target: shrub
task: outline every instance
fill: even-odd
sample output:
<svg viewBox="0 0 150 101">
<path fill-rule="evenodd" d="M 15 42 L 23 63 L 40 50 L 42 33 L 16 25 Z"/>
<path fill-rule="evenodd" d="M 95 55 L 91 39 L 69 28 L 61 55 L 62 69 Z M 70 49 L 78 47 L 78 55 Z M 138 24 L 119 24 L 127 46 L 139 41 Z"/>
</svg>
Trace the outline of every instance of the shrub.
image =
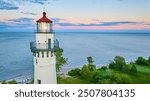
<svg viewBox="0 0 150 101">
<path fill-rule="evenodd" d="M 80 72 L 81 77 L 85 79 L 85 80 L 92 81 L 93 79 L 94 71 L 91 71 L 89 67 L 86 65 L 84 65 Z"/>
<path fill-rule="evenodd" d="M 103 80 L 99 80 L 98 83 L 101 84 L 112 84 L 112 83 L 111 79 L 101 79 Z"/>
<path fill-rule="evenodd" d="M 96 65 L 92 63 L 94 63 L 94 62 L 93 58 L 90 56 L 88 57 L 87 58 L 88 66 L 90 69 L 92 71 L 96 69 Z"/>
<path fill-rule="evenodd" d="M 136 64 L 141 65 L 149 65 L 148 61 L 142 57 L 138 57 L 137 61 L 136 59 Z"/>
<path fill-rule="evenodd" d="M 18 84 L 16 80 L 12 80 L 7 82 L 5 80 L 1 82 L 3 83 L 1 84 Z"/>
<path fill-rule="evenodd" d="M 75 69 L 74 69 L 68 72 L 68 75 L 71 76 L 80 76 L 80 71 L 82 71 L 78 68 L 77 68 Z"/>
<path fill-rule="evenodd" d="M 109 65 L 110 70 L 111 69 L 115 69 L 115 63 L 112 61 Z"/>
<path fill-rule="evenodd" d="M 132 74 L 136 74 L 137 73 L 137 69 L 135 65 L 132 65 L 131 69 L 130 70 L 131 75 Z"/>
<path fill-rule="evenodd" d="M 106 70 L 107 70 L 107 66 L 103 66 L 99 69 Z"/>
<path fill-rule="evenodd" d="M 113 61 L 109 64 L 109 68 L 112 69 L 118 70 L 124 72 L 128 72 L 129 70 L 127 67 L 126 63 L 124 58 L 120 56 L 116 56 Z"/>
<path fill-rule="evenodd" d="M 9 80 L 8 84 L 16 84 L 18 83 L 14 80 L 10 81 Z"/>
<path fill-rule="evenodd" d="M 60 72 L 61 69 L 63 65 L 67 64 L 68 59 L 63 57 L 63 52 L 64 52 L 62 48 L 59 48 L 56 52 L 56 71 L 59 72 Z"/>
<path fill-rule="evenodd" d="M 132 82 L 128 75 L 115 73 L 111 76 L 111 81 L 116 84 L 128 84 L 132 83 Z"/>
</svg>

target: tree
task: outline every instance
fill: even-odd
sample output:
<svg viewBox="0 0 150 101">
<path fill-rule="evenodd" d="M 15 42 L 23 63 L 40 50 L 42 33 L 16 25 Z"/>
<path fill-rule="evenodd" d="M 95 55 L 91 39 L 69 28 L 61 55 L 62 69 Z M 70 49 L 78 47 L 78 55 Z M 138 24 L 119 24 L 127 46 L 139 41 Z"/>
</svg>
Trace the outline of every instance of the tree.
<svg viewBox="0 0 150 101">
<path fill-rule="evenodd" d="M 122 69 L 126 64 L 125 59 L 124 58 L 120 56 L 116 56 L 114 59 L 115 64 L 116 64 L 115 68 L 119 70 L 123 70 Z"/>
<path fill-rule="evenodd" d="M 107 66 L 103 66 L 99 69 L 106 70 L 107 70 Z"/>
<path fill-rule="evenodd" d="M 78 68 L 77 68 L 75 69 L 74 69 L 68 72 L 68 75 L 73 76 L 80 76 L 80 71 L 82 71 Z"/>
<path fill-rule="evenodd" d="M 141 65 L 148 65 L 148 61 L 142 57 L 138 57 L 137 61 L 136 59 L 136 64 Z"/>
<path fill-rule="evenodd" d="M 92 65 L 93 63 L 94 62 L 92 57 L 90 55 L 88 58 L 87 56 L 88 65 Z"/>
<path fill-rule="evenodd" d="M 105 79 L 107 79 L 107 78 L 109 75 L 106 69 L 105 69 L 100 68 L 94 71 L 93 72 L 93 77 L 92 82 L 95 83 L 99 83 Z"/>
<path fill-rule="evenodd" d="M 133 64 L 131 68 L 130 72 L 133 74 L 137 73 L 137 69 L 135 65 Z"/>
<path fill-rule="evenodd" d="M 112 69 L 118 70 L 124 72 L 128 72 L 128 69 L 124 58 L 120 56 L 116 56 L 113 61 L 109 64 L 109 68 Z"/>
<path fill-rule="evenodd" d="M 115 65 L 114 61 L 111 61 L 111 63 L 109 63 L 109 68 L 111 69 L 115 69 Z"/>
<path fill-rule="evenodd" d="M 88 66 L 90 69 L 91 70 L 95 70 L 96 69 L 96 65 L 93 64 L 94 62 L 92 57 L 90 56 L 88 57 L 87 58 Z"/>
<path fill-rule="evenodd" d="M 63 50 L 64 49 L 60 48 L 56 51 L 56 71 L 59 72 L 60 72 L 61 69 L 64 64 L 67 64 L 67 58 L 64 58 L 63 55 Z"/>
<path fill-rule="evenodd" d="M 91 71 L 89 67 L 87 66 L 89 65 L 84 65 L 81 70 L 80 73 L 82 78 L 86 80 L 91 81 L 93 80 L 93 75 L 94 71 Z"/>
</svg>

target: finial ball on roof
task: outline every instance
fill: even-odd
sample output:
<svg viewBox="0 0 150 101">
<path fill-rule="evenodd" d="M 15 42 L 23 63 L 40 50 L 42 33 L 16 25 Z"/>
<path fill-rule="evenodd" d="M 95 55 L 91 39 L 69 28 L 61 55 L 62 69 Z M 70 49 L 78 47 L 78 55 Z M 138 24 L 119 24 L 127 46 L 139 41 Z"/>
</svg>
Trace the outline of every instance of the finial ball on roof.
<svg viewBox="0 0 150 101">
<path fill-rule="evenodd" d="M 46 16 L 46 12 L 43 12 L 43 16 Z"/>
</svg>

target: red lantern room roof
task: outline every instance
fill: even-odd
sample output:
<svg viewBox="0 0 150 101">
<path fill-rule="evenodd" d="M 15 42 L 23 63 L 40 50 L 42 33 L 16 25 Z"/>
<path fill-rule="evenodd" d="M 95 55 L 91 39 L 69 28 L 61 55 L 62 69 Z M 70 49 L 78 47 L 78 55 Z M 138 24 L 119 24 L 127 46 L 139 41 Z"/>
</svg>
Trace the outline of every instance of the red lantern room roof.
<svg viewBox="0 0 150 101">
<path fill-rule="evenodd" d="M 43 17 L 36 21 L 39 22 L 43 22 L 52 23 L 52 21 L 46 17 L 46 12 L 43 12 Z"/>
</svg>

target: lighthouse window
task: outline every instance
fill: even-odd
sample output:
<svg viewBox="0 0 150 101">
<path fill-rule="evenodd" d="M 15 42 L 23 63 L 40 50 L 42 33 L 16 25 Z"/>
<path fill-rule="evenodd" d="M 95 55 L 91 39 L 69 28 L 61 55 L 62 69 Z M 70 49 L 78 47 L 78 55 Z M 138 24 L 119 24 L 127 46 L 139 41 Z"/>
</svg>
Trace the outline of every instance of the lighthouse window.
<svg viewBox="0 0 150 101">
<path fill-rule="evenodd" d="M 52 24 L 49 24 L 50 32 L 52 32 Z"/>
<path fill-rule="evenodd" d="M 42 59 L 44 56 L 44 52 L 42 52 Z"/>
</svg>

